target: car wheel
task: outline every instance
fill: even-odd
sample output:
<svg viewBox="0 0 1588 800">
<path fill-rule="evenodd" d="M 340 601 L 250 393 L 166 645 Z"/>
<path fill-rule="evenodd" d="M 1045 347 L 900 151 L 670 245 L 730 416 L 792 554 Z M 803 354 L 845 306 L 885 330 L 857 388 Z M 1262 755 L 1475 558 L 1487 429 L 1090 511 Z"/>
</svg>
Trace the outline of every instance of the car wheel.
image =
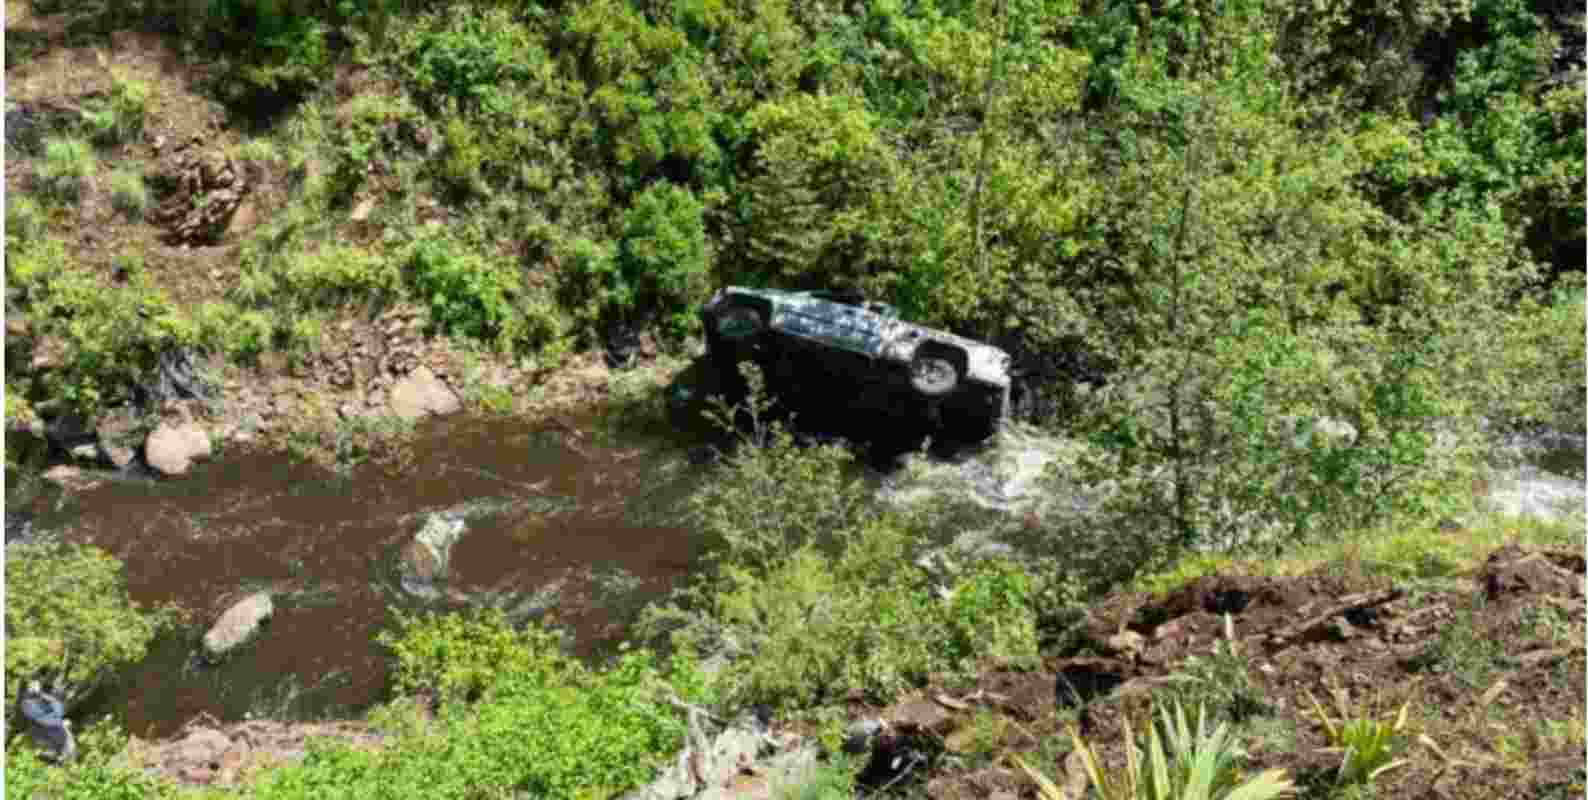
<svg viewBox="0 0 1588 800">
<path fill-rule="evenodd" d="M 933 352 L 917 355 L 912 362 L 910 383 L 915 390 L 923 395 L 934 397 L 945 395 L 953 391 L 960 381 L 959 368 L 945 354 Z"/>
</svg>

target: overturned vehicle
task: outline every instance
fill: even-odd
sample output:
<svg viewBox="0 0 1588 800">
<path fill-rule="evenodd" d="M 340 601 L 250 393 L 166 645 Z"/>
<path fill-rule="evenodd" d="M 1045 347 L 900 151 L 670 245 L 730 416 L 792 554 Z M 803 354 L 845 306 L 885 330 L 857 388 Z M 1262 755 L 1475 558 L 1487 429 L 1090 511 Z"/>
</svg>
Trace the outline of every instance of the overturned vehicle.
<svg viewBox="0 0 1588 800">
<path fill-rule="evenodd" d="M 1015 384 L 1009 354 L 993 346 L 901 320 L 896 309 L 849 292 L 793 291 L 729 287 L 716 293 L 702 308 L 709 365 L 722 376 L 729 393 L 744 390 L 736 383 L 738 363 L 749 360 L 761 367 L 772 397 L 805 419 L 839 421 L 843 427 L 868 429 L 877 420 L 892 430 L 870 432 L 920 434 L 974 441 L 991 437 L 1009 413 Z"/>
</svg>

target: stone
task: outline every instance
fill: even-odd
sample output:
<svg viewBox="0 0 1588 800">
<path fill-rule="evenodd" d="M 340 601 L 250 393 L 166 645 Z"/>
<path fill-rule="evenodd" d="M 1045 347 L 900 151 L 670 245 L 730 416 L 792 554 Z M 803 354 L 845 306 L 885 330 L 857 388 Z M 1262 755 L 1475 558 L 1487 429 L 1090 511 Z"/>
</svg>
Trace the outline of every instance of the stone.
<svg viewBox="0 0 1588 800">
<path fill-rule="evenodd" d="M 1107 639 L 1105 643 L 1110 653 L 1125 657 L 1137 656 L 1144 649 L 1146 642 L 1145 637 L 1138 633 L 1128 630 L 1122 630 Z"/>
<path fill-rule="evenodd" d="M 444 514 L 431 514 L 415 537 L 404 547 L 401 558 L 402 585 L 412 593 L 429 597 L 435 592 L 429 585 L 439 580 L 444 580 L 448 570 L 451 549 L 467 530 L 463 518 Z"/>
<path fill-rule="evenodd" d="M 223 754 L 233 747 L 231 739 L 221 731 L 208 728 L 203 728 L 193 731 L 175 744 L 172 755 L 184 763 L 199 765 L 220 761 Z"/>
<path fill-rule="evenodd" d="M 390 398 L 391 411 L 401 419 L 412 421 L 431 415 L 447 415 L 461 410 L 461 403 L 455 393 L 426 366 L 420 366 L 392 388 Z"/>
<path fill-rule="evenodd" d="M 253 636 L 261 625 L 274 614 L 274 604 L 269 592 L 256 592 L 242 599 L 229 608 L 203 637 L 203 645 L 207 655 L 213 659 L 220 658 Z"/>
<path fill-rule="evenodd" d="M 63 464 L 51 468 L 43 473 L 42 477 L 46 480 L 68 490 L 84 491 L 98 486 L 101 482 L 92 478 L 85 470 L 77 467 Z"/>
<path fill-rule="evenodd" d="M 916 731 L 942 733 L 949 727 L 953 720 L 953 715 L 939 704 L 923 698 L 909 701 L 897 705 L 885 712 L 885 717 L 893 727 L 906 731 Z"/>
<path fill-rule="evenodd" d="M 366 197 L 357 204 L 350 214 L 350 221 L 361 222 L 367 220 L 374 209 L 375 203 L 374 198 L 370 197 Z"/>
<path fill-rule="evenodd" d="M 151 467 L 166 476 L 177 476 L 185 474 L 195 461 L 208 459 L 213 453 L 209 436 L 201 426 L 191 421 L 183 422 L 164 422 L 150 434 L 144 445 L 145 459 Z"/>
</svg>

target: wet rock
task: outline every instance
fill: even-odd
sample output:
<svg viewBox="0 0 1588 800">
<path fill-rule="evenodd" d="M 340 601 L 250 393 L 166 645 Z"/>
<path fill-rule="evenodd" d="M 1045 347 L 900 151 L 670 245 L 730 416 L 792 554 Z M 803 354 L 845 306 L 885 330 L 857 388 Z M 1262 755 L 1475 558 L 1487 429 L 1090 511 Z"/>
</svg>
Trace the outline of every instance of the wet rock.
<svg viewBox="0 0 1588 800">
<path fill-rule="evenodd" d="M 58 448 L 69 451 L 76 446 L 95 441 L 97 436 L 93 423 L 83 416 L 73 413 L 68 413 L 50 418 L 45 425 L 45 435 L 50 444 Z"/>
<path fill-rule="evenodd" d="M 393 414 L 405 420 L 416 420 L 429 415 L 445 415 L 455 413 L 461 409 L 461 403 L 455 393 L 427 367 L 421 365 L 406 378 L 396 384 L 391 390 L 390 403 Z"/>
<path fill-rule="evenodd" d="M 33 515 L 26 512 L 21 512 L 6 510 L 4 514 L 4 542 L 8 544 L 29 542 L 33 537 Z"/>
<path fill-rule="evenodd" d="M 208 459 L 212 454 L 212 447 L 209 436 L 198 423 L 190 421 L 160 423 L 144 443 L 145 459 L 151 467 L 166 476 L 178 476 L 186 473 L 196 461 Z"/>
<path fill-rule="evenodd" d="M 253 636 L 261 625 L 273 615 L 274 607 L 271 595 L 267 592 L 257 592 L 242 599 L 229 608 L 203 637 L 203 645 L 206 655 L 212 660 L 221 658 Z"/>
<path fill-rule="evenodd" d="M 428 598 L 439 596 L 433 584 L 446 578 L 452 548 L 466 531 L 466 524 L 462 516 L 443 514 L 433 514 L 428 516 L 421 529 L 402 551 L 400 569 L 402 586 L 411 594 Z"/>
</svg>

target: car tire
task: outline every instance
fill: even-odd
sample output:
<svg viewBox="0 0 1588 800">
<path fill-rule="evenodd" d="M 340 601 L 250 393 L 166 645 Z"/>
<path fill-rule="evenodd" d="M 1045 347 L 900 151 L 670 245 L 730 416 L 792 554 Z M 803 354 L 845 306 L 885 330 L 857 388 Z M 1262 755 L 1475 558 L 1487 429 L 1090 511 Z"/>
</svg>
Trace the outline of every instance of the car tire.
<svg viewBox="0 0 1588 800">
<path fill-rule="evenodd" d="M 940 397 L 950 394 L 957 388 L 961 378 L 961 371 L 955 361 L 949 355 L 938 350 L 934 350 L 916 354 L 910 365 L 910 383 L 913 389 L 920 394 L 929 397 Z"/>
</svg>

